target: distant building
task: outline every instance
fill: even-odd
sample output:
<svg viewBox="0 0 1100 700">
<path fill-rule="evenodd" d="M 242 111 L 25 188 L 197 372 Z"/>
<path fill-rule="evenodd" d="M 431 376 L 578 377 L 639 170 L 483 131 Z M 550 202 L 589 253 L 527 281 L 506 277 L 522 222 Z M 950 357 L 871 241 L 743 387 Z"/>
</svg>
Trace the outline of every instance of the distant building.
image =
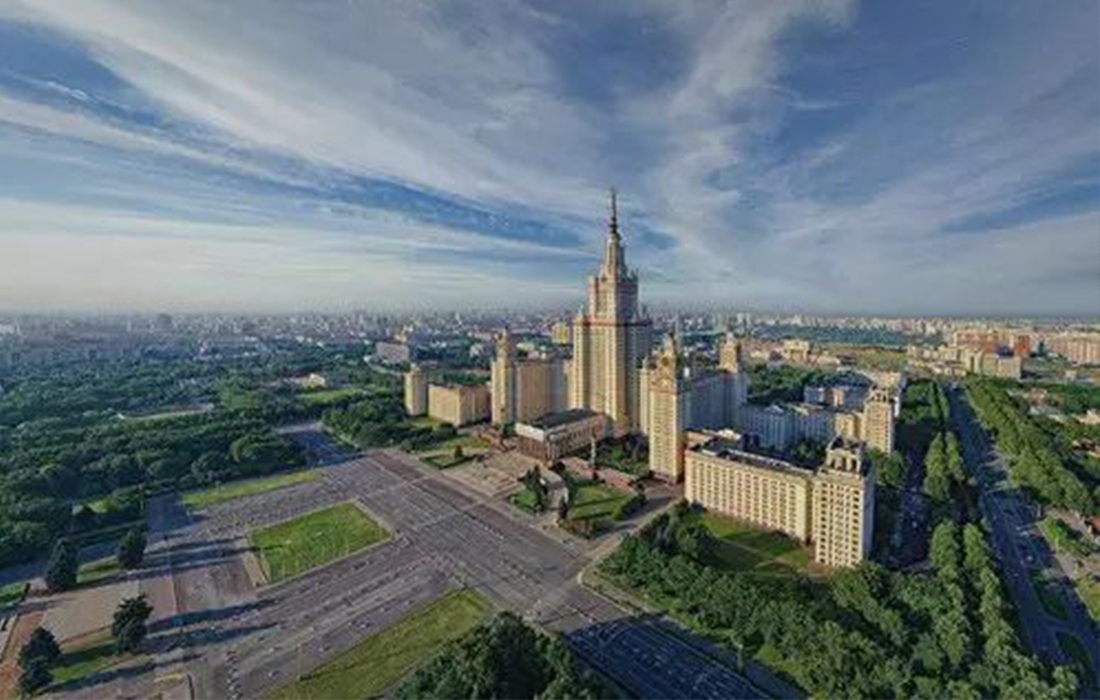
<svg viewBox="0 0 1100 700">
<path fill-rule="evenodd" d="M 813 547 L 815 561 L 830 566 L 854 566 L 869 558 L 874 524 L 874 480 L 872 470 L 864 458 L 862 445 L 837 438 L 828 447 L 824 464 L 817 469 L 809 469 L 747 450 L 741 437 L 729 432 L 722 434 L 688 436 L 693 444 L 686 452 L 685 498 L 710 510 L 767 528 L 781 531 Z"/>
<path fill-rule="evenodd" d="M 782 355 L 786 361 L 796 364 L 804 364 L 808 363 L 810 359 L 811 347 L 809 341 L 798 339 L 791 339 L 783 341 L 782 348 Z"/>
<path fill-rule="evenodd" d="M 1066 333 L 1048 335 L 1043 340 L 1043 347 L 1047 352 L 1061 356 L 1071 363 L 1082 365 L 1093 365 L 1100 364 L 1100 333 Z"/>
<path fill-rule="evenodd" d="M 964 350 L 963 355 L 963 363 L 967 372 L 986 376 L 1019 380 L 1022 374 L 1022 358 L 1018 356 L 1006 356 L 982 351 Z"/>
<path fill-rule="evenodd" d="M 402 342 L 378 341 L 375 345 L 375 355 L 380 361 L 391 364 L 397 364 L 408 363 L 415 359 L 415 353 L 412 346 Z"/>
<path fill-rule="evenodd" d="M 551 327 L 550 332 L 550 336 L 552 344 L 567 346 L 572 345 L 573 340 L 572 327 L 569 323 L 559 321 L 554 323 Z"/>
<path fill-rule="evenodd" d="M 610 421 L 602 414 L 584 408 L 577 408 L 543 416 L 529 422 L 516 423 L 515 429 L 519 450 L 523 454 L 548 463 L 552 463 L 567 455 L 586 449 L 606 436 L 610 429 Z"/>
<path fill-rule="evenodd" d="M 428 384 L 428 415 L 434 419 L 449 423 L 457 427 L 488 420 L 490 416 L 490 393 L 488 385 L 483 384 L 467 385 L 450 385 Z"/>
</svg>

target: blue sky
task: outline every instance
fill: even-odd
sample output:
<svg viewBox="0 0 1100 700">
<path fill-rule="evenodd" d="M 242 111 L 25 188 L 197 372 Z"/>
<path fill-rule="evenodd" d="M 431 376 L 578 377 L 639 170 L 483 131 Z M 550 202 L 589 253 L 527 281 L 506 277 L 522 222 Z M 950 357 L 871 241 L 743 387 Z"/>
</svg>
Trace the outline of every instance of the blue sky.
<svg viewBox="0 0 1100 700">
<path fill-rule="evenodd" d="M 923 2 L 496 2 L 161 2 L 5 0 L 0 7 L 0 304 L 5 310 L 271 310 L 552 305 L 576 303 L 600 251 L 610 185 L 619 188 L 629 261 L 641 270 L 643 300 L 653 305 L 712 304 L 741 309 L 884 314 L 1100 314 L 1100 8 L 1094 0 Z"/>
</svg>

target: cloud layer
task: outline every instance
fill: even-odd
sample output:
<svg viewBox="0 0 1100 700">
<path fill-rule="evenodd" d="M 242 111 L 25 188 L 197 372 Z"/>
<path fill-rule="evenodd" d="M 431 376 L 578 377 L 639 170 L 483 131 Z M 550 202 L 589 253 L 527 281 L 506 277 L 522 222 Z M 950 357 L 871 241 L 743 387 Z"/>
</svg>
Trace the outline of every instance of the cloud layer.
<svg viewBox="0 0 1100 700">
<path fill-rule="evenodd" d="M 39 3 L 14 1 L 0 12 L 0 214 L 0 307 L 10 309 L 279 309 L 493 305 L 523 306 L 574 301 L 599 251 L 607 185 L 622 191 L 630 258 L 643 269 L 643 293 L 649 302 L 855 313 L 1100 313 L 1100 54 L 1094 34 L 1100 15 L 1094 2 L 940 4 L 856 4 L 838 1 L 569 4 L 563 12 L 535 3 L 143 3 L 109 0 Z"/>
</svg>

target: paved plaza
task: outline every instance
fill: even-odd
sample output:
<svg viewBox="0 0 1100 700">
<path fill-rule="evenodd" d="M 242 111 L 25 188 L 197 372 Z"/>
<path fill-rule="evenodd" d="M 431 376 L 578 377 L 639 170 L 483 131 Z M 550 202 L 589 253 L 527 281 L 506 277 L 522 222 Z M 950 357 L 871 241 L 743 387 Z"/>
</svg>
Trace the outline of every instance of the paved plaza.
<svg viewBox="0 0 1100 700">
<path fill-rule="evenodd" d="M 731 669 L 717 664 L 684 639 L 667 633 L 653 620 L 637 618 L 577 583 L 578 574 L 590 561 L 592 543 L 541 529 L 509 506 L 398 451 L 381 450 L 342 460 L 313 429 L 291 434 L 306 443 L 327 463 L 320 479 L 228 502 L 191 515 L 173 495 L 152 500 L 148 507 L 153 540 L 151 558 L 159 568 L 142 585 L 161 608 L 152 626 L 151 645 L 157 651 L 143 668 L 103 679 L 69 693 L 72 697 L 143 696 L 170 686 L 179 695 L 181 677 L 194 697 L 261 697 L 397 621 L 412 608 L 462 586 L 474 587 L 501 609 L 509 609 L 561 634 L 582 658 L 640 697 L 754 697 L 761 693 Z M 394 535 L 388 540 L 279 584 L 257 587 L 245 567 L 246 532 L 353 498 Z"/>
</svg>

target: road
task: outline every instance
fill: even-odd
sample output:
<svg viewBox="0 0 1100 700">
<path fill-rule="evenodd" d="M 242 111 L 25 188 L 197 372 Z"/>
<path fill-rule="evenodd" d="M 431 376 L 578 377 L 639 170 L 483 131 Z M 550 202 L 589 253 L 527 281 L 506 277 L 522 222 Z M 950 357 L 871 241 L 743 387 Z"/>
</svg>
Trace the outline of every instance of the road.
<svg viewBox="0 0 1100 700">
<path fill-rule="evenodd" d="M 135 674 L 121 690 L 104 693 L 145 698 L 162 689 L 152 685 L 157 676 L 175 678 L 185 668 L 195 697 L 261 697 L 400 619 L 409 609 L 463 586 L 474 587 L 501 609 L 511 610 L 561 635 L 582 657 L 640 698 L 762 698 L 761 691 L 733 669 L 716 662 L 688 639 L 668 632 L 658 620 L 634 616 L 577 583 L 578 572 L 590 562 L 591 543 L 556 539 L 515 514 L 509 505 L 477 493 L 398 451 L 380 450 L 352 458 L 342 457 L 318 430 L 303 430 L 292 433 L 326 464 L 319 479 L 214 506 L 190 518 L 174 496 L 151 503 L 161 565 L 171 574 L 177 612 L 154 623 L 151 638 L 158 673 Z M 246 532 L 348 499 L 356 501 L 393 533 L 389 540 L 278 584 L 254 586 L 244 565 Z"/>
<path fill-rule="evenodd" d="M 1044 539 L 1035 527 L 1035 509 L 1020 490 L 1009 486 L 1006 465 L 992 447 L 990 438 L 978 421 L 962 389 L 950 388 L 947 393 L 951 404 L 951 414 L 969 471 L 979 477 L 980 490 L 979 501 L 980 508 L 992 531 L 993 548 L 1004 574 L 1004 579 L 1019 613 L 1021 637 L 1028 648 L 1052 663 L 1070 663 L 1057 641 L 1058 633 L 1075 636 L 1089 652 L 1093 670 L 1100 669 L 1100 634 Z M 1031 582 L 1032 571 L 1056 582 L 1052 590 L 1062 597 L 1068 612 L 1068 620 L 1060 620 L 1045 611 Z"/>
</svg>

